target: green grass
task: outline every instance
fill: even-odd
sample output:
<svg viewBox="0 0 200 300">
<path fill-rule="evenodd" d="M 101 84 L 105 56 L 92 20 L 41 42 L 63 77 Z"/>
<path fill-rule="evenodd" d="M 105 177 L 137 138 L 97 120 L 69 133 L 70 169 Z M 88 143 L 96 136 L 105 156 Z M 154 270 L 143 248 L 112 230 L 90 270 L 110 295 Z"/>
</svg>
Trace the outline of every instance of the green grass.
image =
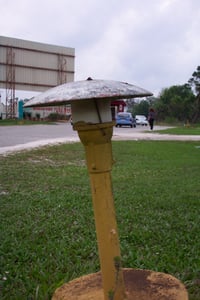
<svg viewBox="0 0 200 300">
<path fill-rule="evenodd" d="M 188 126 L 181 126 L 167 129 L 158 131 L 154 131 L 154 132 L 158 132 L 162 134 L 167 134 L 184 135 L 200 135 L 200 124 L 195 124 L 197 125 L 191 125 L 187 127 Z"/>
<path fill-rule="evenodd" d="M 38 121 L 26 120 L 22 119 L 24 120 L 14 119 L 6 119 L 4 120 L 0 120 L 0 126 L 7 126 L 24 125 L 28 125 L 45 124 L 55 124 L 55 123 L 48 121 Z"/>
<path fill-rule="evenodd" d="M 48 147 L 7 156 L 0 156 L 1 241 L 0 246 L 1 256 L 0 277 L 1 285 L 0 296 L 1 300 L 50 299 L 56 287 L 74 278 L 99 270 L 99 265 L 89 180 L 85 164 L 85 156 L 83 146 L 79 143 Z M 116 163 L 112 170 L 113 187 L 123 262 L 124 267 L 141 268 L 170 273 L 181 280 L 187 286 L 190 296 L 190 300 L 200 300 L 200 228 L 200 145 L 196 142 L 130 141 L 128 142 L 113 142 L 113 152 Z"/>
</svg>

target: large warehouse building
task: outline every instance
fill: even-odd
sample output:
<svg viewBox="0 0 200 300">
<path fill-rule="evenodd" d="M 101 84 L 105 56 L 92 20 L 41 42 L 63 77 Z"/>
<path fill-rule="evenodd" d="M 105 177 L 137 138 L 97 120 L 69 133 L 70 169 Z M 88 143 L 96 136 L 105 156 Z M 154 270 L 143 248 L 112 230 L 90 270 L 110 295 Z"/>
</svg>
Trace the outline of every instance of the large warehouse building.
<svg viewBox="0 0 200 300">
<path fill-rule="evenodd" d="M 44 91 L 50 88 L 66 82 L 74 81 L 75 52 L 74 48 L 46 44 L 30 41 L 7 37 L 0 36 L 0 88 L 6 89 L 6 116 L 11 118 L 15 116 L 16 112 L 16 105 L 15 90 L 37 91 L 40 92 Z"/>
</svg>

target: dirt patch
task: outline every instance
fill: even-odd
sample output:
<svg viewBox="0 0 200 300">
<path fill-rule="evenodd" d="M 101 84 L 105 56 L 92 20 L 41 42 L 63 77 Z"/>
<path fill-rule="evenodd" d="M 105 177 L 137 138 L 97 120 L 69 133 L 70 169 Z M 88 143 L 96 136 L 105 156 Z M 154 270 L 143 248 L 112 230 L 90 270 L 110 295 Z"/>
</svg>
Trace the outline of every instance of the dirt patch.
<svg viewBox="0 0 200 300">
<path fill-rule="evenodd" d="M 127 269 L 123 269 L 124 279 L 127 298 L 126 300 L 188 300 L 188 295 L 186 290 L 183 284 L 177 279 L 170 275 L 162 273 L 150 271 L 151 270 Z M 102 285 L 101 274 L 99 271 L 98 273 L 91 274 L 81 277 L 70 282 L 57 289 L 54 294 L 52 300 L 104 300 Z M 114 300 L 115 298 L 111 299 Z"/>
</svg>

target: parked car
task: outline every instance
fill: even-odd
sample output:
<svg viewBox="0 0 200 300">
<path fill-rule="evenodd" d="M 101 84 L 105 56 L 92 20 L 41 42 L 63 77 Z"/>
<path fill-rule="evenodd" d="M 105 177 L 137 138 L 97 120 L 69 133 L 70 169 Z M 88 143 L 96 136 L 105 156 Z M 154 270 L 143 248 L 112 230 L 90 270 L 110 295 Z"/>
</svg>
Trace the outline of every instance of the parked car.
<svg viewBox="0 0 200 300">
<path fill-rule="evenodd" d="M 148 125 L 148 121 L 145 115 L 137 115 L 135 116 L 136 122 L 137 125 L 147 126 Z"/>
<path fill-rule="evenodd" d="M 128 126 L 132 127 L 136 127 L 136 123 L 135 118 L 133 118 L 132 114 L 128 112 L 121 112 L 117 114 L 116 119 L 116 124 L 115 126 L 117 127 Z"/>
</svg>

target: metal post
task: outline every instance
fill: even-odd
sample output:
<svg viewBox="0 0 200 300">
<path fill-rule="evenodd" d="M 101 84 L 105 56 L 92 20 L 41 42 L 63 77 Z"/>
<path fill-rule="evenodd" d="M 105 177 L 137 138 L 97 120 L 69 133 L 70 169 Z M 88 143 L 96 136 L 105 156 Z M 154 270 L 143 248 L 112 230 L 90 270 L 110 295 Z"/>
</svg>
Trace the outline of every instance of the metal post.
<svg viewBox="0 0 200 300">
<path fill-rule="evenodd" d="M 125 290 L 121 260 L 120 247 L 115 212 L 113 197 L 111 177 L 111 171 L 113 162 L 112 155 L 112 148 L 111 141 L 113 129 L 113 124 L 112 122 L 100 124 L 95 124 L 89 125 L 83 122 L 84 123 L 76 123 L 73 128 L 78 131 L 79 136 L 85 148 L 88 171 L 90 176 L 94 212 L 98 245 L 101 268 L 104 296 L 104 300 L 122 300 L 126 299 Z"/>
</svg>

